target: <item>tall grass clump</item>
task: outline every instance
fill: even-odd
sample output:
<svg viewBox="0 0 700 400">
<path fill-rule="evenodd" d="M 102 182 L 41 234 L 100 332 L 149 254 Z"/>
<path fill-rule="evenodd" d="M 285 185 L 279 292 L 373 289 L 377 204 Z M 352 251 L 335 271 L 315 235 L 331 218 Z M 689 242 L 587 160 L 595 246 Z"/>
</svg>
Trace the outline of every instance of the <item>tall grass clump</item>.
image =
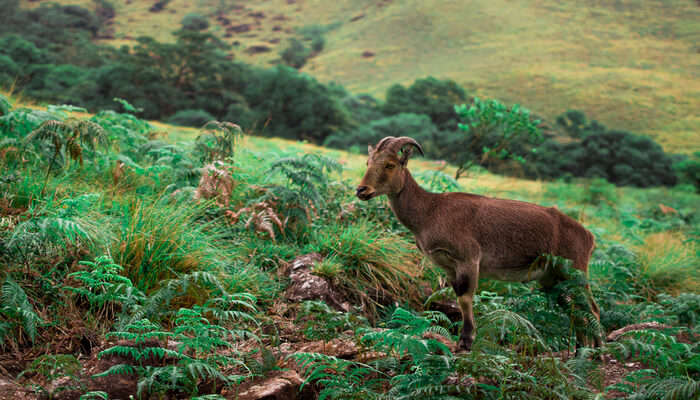
<svg viewBox="0 0 700 400">
<path fill-rule="evenodd" d="M 700 286 L 700 271 L 698 267 L 700 263 L 695 242 L 686 240 L 679 234 L 666 231 L 658 233 L 650 234 L 644 239 L 644 243 L 638 247 L 641 272 L 651 283 L 651 290 L 655 292 L 665 292 L 676 295 L 682 292 L 696 292 Z"/>
<path fill-rule="evenodd" d="M 386 234 L 370 221 L 360 220 L 346 226 L 333 224 L 313 232 L 309 247 L 311 251 L 316 251 L 334 258 L 335 263 L 343 266 L 337 269 L 335 280 L 341 288 L 357 300 L 373 309 L 377 302 L 389 301 L 418 302 L 418 297 L 415 282 L 420 273 L 419 266 L 419 256 L 409 242 L 398 236 Z"/>
<path fill-rule="evenodd" d="M 148 292 L 158 286 L 160 281 L 195 271 L 219 271 L 224 265 L 227 255 L 225 247 L 220 239 L 221 234 L 213 222 L 198 222 L 198 218 L 203 217 L 205 205 L 172 205 L 162 198 L 154 200 L 131 199 L 119 209 L 121 226 L 119 239 L 113 249 L 115 261 L 124 267 L 124 273 L 141 290 Z"/>
</svg>

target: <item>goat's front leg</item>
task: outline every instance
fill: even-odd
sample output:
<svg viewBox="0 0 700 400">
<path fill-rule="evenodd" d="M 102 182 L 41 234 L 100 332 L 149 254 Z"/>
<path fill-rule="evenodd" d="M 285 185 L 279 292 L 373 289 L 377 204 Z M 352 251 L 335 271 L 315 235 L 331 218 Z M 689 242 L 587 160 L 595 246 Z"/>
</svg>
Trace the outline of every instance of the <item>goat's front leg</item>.
<svg viewBox="0 0 700 400">
<path fill-rule="evenodd" d="M 453 288 L 458 299 L 458 303 L 462 313 L 463 321 L 463 326 L 458 344 L 459 350 L 470 351 L 475 338 L 476 328 L 474 320 L 473 307 L 473 297 L 476 290 L 478 278 L 478 264 L 474 263 L 472 264 L 463 264 L 459 265 L 456 271 L 455 278 L 452 283 Z"/>
</svg>

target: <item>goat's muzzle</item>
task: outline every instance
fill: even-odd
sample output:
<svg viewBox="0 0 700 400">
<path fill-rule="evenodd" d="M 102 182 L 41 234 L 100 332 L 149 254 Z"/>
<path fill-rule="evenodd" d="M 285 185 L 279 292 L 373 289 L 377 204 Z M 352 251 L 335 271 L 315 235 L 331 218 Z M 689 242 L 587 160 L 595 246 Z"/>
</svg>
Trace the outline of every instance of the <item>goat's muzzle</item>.
<svg viewBox="0 0 700 400">
<path fill-rule="evenodd" d="M 360 199 L 365 201 L 370 199 L 375 196 L 375 192 L 370 190 L 371 189 L 367 186 L 358 186 L 356 190 L 356 196 Z"/>
</svg>

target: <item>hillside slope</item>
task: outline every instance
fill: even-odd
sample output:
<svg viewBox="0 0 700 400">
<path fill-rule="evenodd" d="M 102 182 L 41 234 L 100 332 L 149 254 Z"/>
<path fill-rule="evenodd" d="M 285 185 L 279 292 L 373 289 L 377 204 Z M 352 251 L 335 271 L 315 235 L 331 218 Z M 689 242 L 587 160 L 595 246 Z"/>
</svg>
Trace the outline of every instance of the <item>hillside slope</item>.
<svg viewBox="0 0 700 400">
<path fill-rule="evenodd" d="M 380 97 L 393 83 L 406 83 L 428 75 L 455 80 L 476 94 L 523 104 L 551 119 L 567 109 L 580 109 L 609 127 L 647 134 L 659 141 L 668 151 L 688 153 L 698 148 L 700 125 L 700 57 L 697 43 L 700 38 L 700 7 L 692 0 L 597 0 L 586 2 L 585 8 L 574 0 L 477 0 L 457 2 L 441 0 L 366 1 L 270 0 L 255 2 L 202 0 L 196 3 L 172 0 L 159 12 L 148 12 L 154 2 L 134 2 L 130 0 L 112 0 L 116 13 L 113 23 L 113 37 L 104 41 L 120 46 L 143 34 L 168 41 L 186 14 L 199 13 L 210 18 L 212 31 L 232 45 L 232 53 L 236 59 L 261 65 L 274 64 L 289 38 L 298 36 L 296 29 L 313 25 L 328 26 L 325 49 L 302 69 L 324 82 L 337 81 L 354 92 L 365 92 Z M 94 3 L 84 0 L 62 0 L 61 3 L 77 3 L 94 9 Z"/>
</svg>

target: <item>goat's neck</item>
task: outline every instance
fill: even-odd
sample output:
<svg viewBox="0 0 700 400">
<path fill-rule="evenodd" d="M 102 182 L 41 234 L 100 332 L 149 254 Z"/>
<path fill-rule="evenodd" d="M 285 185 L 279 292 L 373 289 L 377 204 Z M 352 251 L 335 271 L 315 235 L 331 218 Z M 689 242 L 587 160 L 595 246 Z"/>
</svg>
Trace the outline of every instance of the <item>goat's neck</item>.
<svg viewBox="0 0 700 400">
<path fill-rule="evenodd" d="M 423 220 L 426 218 L 427 212 L 432 206 L 432 198 L 436 194 L 428 192 L 419 186 L 408 170 L 405 170 L 404 186 L 398 193 L 389 195 L 390 205 L 394 213 L 401 223 L 415 234 L 419 233 L 420 227 L 426 226 Z"/>
</svg>

